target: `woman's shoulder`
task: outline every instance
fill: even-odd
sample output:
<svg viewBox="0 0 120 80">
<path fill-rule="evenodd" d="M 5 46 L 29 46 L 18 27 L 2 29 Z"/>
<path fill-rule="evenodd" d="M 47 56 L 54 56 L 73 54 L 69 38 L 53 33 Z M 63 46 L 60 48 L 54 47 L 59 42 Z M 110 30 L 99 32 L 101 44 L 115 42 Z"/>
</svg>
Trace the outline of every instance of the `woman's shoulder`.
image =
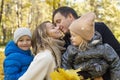
<svg viewBox="0 0 120 80">
<path fill-rule="evenodd" d="M 34 60 L 39 60 L 37 61 L 41 60 L 39 61 L 44 60 L 49 61 L 53 60 L 53 56 L 51 51 L 47 49 L 45 50 L 41 50 L 34 58 Z"/>
<path fill-rule="evenodd" d="M 42 50 L 38 52 L 36 56 L 44 56 L 51 55 L 52 52 L 50 50 L 46 49 L 44 50 Z"/>
</svg>

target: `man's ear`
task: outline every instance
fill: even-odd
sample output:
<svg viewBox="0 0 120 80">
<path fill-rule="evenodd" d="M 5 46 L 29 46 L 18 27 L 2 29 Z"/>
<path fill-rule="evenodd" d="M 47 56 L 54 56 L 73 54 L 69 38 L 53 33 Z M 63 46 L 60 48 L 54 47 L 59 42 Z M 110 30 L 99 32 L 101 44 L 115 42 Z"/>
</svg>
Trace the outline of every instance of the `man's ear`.
<svg viewBox="0 0 120 80">
<path fill-rule="evenodd" d="M 72 20 L 74 20 L 75 19 L 71 13 L 69 13 L 67 17 L 71 19 Z"/>
</svg>

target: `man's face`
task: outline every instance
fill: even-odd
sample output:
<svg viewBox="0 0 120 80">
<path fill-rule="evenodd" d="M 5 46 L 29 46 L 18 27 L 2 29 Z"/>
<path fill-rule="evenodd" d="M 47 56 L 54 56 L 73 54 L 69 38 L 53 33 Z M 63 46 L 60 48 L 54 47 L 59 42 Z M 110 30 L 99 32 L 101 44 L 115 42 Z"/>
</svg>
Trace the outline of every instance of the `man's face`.
<svg viewBox="0 0 120 80">
<path fill-rule="evenodd" d="M 69 30 L 68 28 L 74 19 L 72 15 L 70 14 L 66 17 L 65 18 L 62 14 L 61 16 L 61 12 L 60 14 L 59 12 L 55 14 L 54 19 L 55 20 L 53 20 L 57 27 L 58 25 L 59 27 L 59 28 L 62 32 L 66 34 L 67 32 L 68 34 Z"/>
</svg>

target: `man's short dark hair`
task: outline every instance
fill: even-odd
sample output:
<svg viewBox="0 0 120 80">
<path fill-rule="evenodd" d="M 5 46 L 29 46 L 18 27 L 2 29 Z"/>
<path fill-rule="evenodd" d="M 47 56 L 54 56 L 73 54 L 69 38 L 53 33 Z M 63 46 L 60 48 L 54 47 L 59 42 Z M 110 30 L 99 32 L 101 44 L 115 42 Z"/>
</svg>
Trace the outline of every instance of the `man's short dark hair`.
<svg viewBox="0 0 120 80">
<path fill-rule="evenodd" d="M 52 22 L 54 22 L 54 16 L 57 15 L 55 14 L 59 12 L 60 13 L 65 17 L 69 16 L 67 15 L 71 13 L 76 20 L 78 17 L 77 13 L 76 12 L 73 8 L 65 6 L 61 6 L 63 7 L 60 7 L 53 12 L 52 18 Z"/>
</svg>

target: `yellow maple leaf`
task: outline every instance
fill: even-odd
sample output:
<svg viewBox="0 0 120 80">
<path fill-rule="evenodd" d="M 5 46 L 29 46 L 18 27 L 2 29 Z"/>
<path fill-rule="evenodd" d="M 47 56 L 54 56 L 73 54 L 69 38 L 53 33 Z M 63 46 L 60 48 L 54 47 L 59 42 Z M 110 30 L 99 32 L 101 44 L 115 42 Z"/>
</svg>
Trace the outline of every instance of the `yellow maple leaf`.
<svg viewBox="0 0 120 80">
<path fill-rule="evenodd" d="M 50 76 L 51 76 L 52 80 L 83 80 L 83 77 L 82 76 L 78 76 L 77 72 L 81 70 L 79 69 L 75 70 L 71 69 L 69 70 L 65 70 L 61 68 L 57 68 L 59 69 L 57 70 L 53 72 L 52 72 Z"/>
</svg>

